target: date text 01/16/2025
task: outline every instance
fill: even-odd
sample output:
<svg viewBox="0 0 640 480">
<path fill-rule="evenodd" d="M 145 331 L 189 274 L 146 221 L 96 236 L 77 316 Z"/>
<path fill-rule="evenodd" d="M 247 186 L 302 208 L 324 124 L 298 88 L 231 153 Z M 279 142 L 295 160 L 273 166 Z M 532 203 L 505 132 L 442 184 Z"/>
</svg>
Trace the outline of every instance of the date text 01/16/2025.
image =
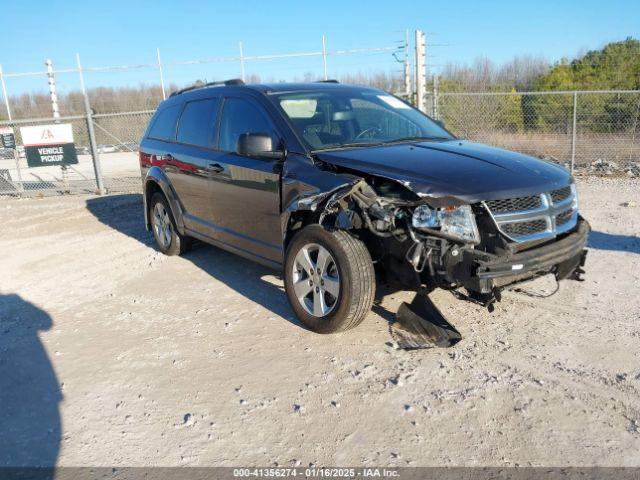
<svg viewBox="0 0 640 480">
<path fill-rule="evenodd" d="M 357 477 L 368 478 L 398 478 L 400 473 L 397 469 L 389 468 L 323 468 L 309 467 L 304 469 L 292 467 L 290 468 L 233 468 L 233 476 L 238 478 L 249 477 L 280 478 L 298 477 L 311 478 L 353 478 Z"/>
</svg>

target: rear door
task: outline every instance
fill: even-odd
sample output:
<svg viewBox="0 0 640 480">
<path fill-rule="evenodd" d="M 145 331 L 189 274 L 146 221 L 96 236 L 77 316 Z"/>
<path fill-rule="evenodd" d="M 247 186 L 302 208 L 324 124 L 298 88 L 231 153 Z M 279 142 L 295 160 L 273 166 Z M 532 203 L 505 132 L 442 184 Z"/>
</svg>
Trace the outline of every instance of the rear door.
<svg viewBox="0 0 640 480">
<path fill-rule="evenodd" d="M 239 136 L 243 133 L 266 133 L 272 136 L 275 146 L 282 141 L 267 112 L 251 97 L 225 97 L 220 116 L 218 140 L 218 149 L 220 153 L 216 163 L 219 168 L 211 173 L 212 196 L 211 207 L 218 227 L 217 238 L 237 250 L 274 262 L 280 263 L 283 258 L 280 219 L 280 177 L 282 162 L 239 155 L 236 151 Z"/>
<path fill-rule="evenodd" d="M 215 138 L 215 126 L 220 103 L 220 97 L 209 97 L 185 102 L 177 125 L 175 142 L 172 150 L 166 161 L 165 171 L 173 186 L 184 209 L 184 221 L 187 228 L 198 231 L 202 230 L 203 223 L 214 221 L 210 205 L 210 177 L 209 164 L 217 159 L 218 153 L 213 149 Z"/>
</svg>

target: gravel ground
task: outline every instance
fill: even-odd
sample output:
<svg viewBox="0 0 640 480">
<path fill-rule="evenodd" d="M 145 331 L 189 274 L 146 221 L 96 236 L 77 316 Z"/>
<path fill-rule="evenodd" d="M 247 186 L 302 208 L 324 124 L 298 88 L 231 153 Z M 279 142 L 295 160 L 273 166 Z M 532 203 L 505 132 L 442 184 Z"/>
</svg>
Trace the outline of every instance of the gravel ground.
<svg viewBox="0 0 640 480">
<path fill-rule="evenodd" d="M 438 305 L 462 334 L 463 340 L 453 348 L 406 351 L 394 349 L 388 326 L 400 302 L 412 298 L 408 292 L 387 294 L 358 329 L 333 336 L 316 335 L 301 328 L 288 307 L 280 279 L 270 271 L 212 247 L 199 245 L 185 257 L 166 257 L 154 251 L 151 235 L 143 229 L 140 195 L 3 200 L 0 205 L 0 418 L 0 465 L 128 466 L 187 465 L 468 465 L 609 465 L 640 466 L 640 183 L 624 180 L 592 179 L 580 182 L 581 210 L 593 227 L 585 282 L 564 282 L 556 295 L 540 299 L 555 287 L 548 277 L 525 285 L 530 295 L 508 291 L 493 314 L 443 292 L 437 296 Z"/>
</svg>

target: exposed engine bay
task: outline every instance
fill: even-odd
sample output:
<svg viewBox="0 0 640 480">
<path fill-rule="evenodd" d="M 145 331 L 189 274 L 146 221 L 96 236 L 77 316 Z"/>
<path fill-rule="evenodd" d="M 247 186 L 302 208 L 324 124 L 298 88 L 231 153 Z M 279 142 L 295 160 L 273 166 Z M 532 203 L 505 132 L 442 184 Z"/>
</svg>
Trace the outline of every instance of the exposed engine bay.
<svg viewBox="0 0 640 480">
<path fill-rule="evenodd" d="M 566 204 L 575 218 L 575 225 L 560 234 L 518 242 L 504 235 L 486 202 L 478 202 L 470 205 L 453 197 L 434 197 L 418 195 L 397 181 L 372 176 L 367 178 L 360 178 L 349 185 L 335 191 L 314 208 L 322 206 L 318 222 L 326 227 L 353 230 L 364 240 L 369 249 L 379 276 L 387 283 L 416 291 L 416 300 L 410 304 L 403 304 L 397 315 L 398 321 L 423 337 L 426 331 L 430 342 L 439 346 L 450 346 L 461 338 L 453 326 L 448 324 L 435 305 L 430 302 L 428 294 L 436 288 L 450 290 L 457 298 L 480 304 L 492 311 L 496 302 L 500 301 L 502 290 L 513 285 L 542 275 L 553 274 L 558 281 L 568 278 L 580 281 L 586 256 L 585 247 L 589 226 L 577 213 L 577 200 Z"/>
</svg>

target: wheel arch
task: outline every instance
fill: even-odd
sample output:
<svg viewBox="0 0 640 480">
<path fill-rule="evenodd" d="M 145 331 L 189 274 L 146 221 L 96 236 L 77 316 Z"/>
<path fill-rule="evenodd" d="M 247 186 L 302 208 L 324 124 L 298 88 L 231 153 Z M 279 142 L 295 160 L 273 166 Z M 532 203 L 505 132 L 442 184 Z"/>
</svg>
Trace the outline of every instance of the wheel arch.
<svg viewBox="0 0 640 480">
<path fill-rule="evenodd" d="M 154 166 L 147 172 L 144 183 L 143 201 L 144 203 L 145 225 L 148 230 L 151 227 L 150 222 L 149 210 L 150 202 L 154 194 L 159 192 L 163 194 L 166 198 L 176 223 L 179 233 L 184 235 L 184 230 L 183 211 L 176 193 L 164 172 L 159 167 Z"/>
</svg>

